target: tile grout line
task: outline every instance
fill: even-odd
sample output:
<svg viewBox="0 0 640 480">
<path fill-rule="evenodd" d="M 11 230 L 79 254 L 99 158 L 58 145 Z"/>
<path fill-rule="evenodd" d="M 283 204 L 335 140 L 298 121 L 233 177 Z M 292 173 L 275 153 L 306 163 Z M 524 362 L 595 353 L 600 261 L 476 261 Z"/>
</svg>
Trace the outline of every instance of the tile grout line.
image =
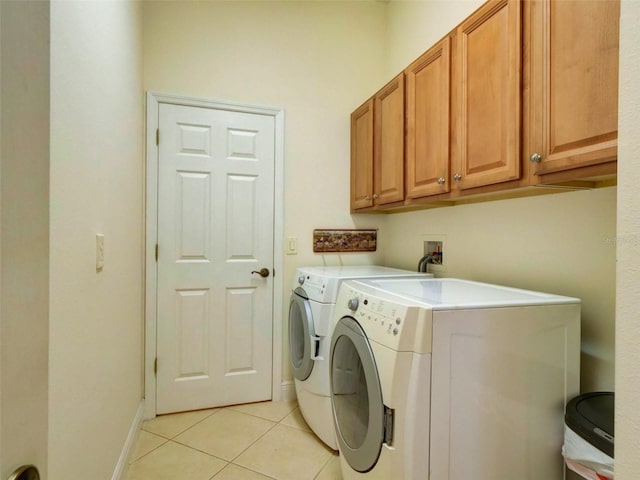
<svg viewBox="0 0 640 480">
<path fill-rule="evenodd" d="M 329 458 L 314 477 L 314 480 L 316 480 L 318 477 L 334 458 L 337 454 L 332 452 Z"/>
<path fill-rule="evenodd" d="M 228 463 L 222 470 L 209 480 L 214 480 L 216 476 L 224 470 L 229 464 L 244 469 L 273 480 L 279 480 L 275 477 L 273 477 L 264 473 L 253 469 L 246 466 L 235 463 L 238 458 L 268 433 L 277 426 L 280 425 L 283 420 L 295 410 L 295 408 L 283 416 L 278 422 L 274 422 L 273 420 L 239 410 L 234 410 L 233 407 L 224 407 L 227 409 L 234 411 L 234 412 L 248 415 L 252 417 L 273 422 L 273 425 L 251 443 L 230 461 Z"/>
<path fill-rule="evenodd" d="M 138 458 L 134 460 L 129 463 L 128 464 L 129 467 L 135 463 L 139 461 L 156 450 L 170 442 L 171 440 L 159 435 L 153 434 L 158 437 L 164 440 L 164 442 L 150 450 L 150 451 L 144 454 Z M 153 433 L 146 431 L 144 432 L 149 433 Z M 139 441 L 139 436 L 138 438 L 138 443 Z M 137 443 L 136 446 L 137 448 Z"/>
<path fill-rule="evenodd" d="M 278 422 L 274 422 L 274 424 L 241 452 L 232 459 L 230 463 L 238 467 L 246 469 L 255 473 L 266 477 L 275 480 L 279 480 L 276 478 L 271 476 L 243 465 L 234 462 L 239 458 L 239 457 L 254 445 L 262 438 L 266 435 L 277 426 L 281 425 L 284 427 L 289 427 L 281 423 L 283 420 L 295 410 L 295 408 L 283 416 Z M 265 418 L 252 415 L 253 417 L 263 419 L 261 420 L 266 420 Z M 244 411 L 239 413 L 245 413 Z"/>
<path fill-rule="evenodd" d="M 207 456 L 215 458 L 228 464 L 233 463 L 230 461 L 225 459 L 205 451 L 201 450 L 197 448 L 180 442 L 176 440 L 170 440 L 168 441 L 174 443 L 177 445 L 190 449 L 199 453 L 207 455 Z"/>
<path fill-rule="evenodd" d="M 228 467 L 228 465 L 232 465 L 239 468 L 255 473 L 267 479 L 274 480 L 279 480 L 278 478 L 255 470 L 251 468 L 230 462 L 228 462 L 230 463 L 226 466 L 219 472 L 210 479 L 208 480 L 215 480 L 215 476 L 216 476 L 221 473 L 224 469 Z"/>
<path fill-rule="evenodd" d="M 220 411 L 225 410 L 230 410 L 236 413 L 244 414 L 261 420 L 270 422 L 273 424 L 263 433 L 259 436 L 251 443 L 231 460 L 227 460 L 192 446 L 188 445 L 176 440 L 178 436 L 200 423 L 198 422 L 174 437 L 168 440 L 169 441 L 193 450 L 207 455 L 223 461 L 228 465 L 230 464 L 253 471 L 250 469 L 242 465 L 234 463 L 234 461 L 269 432 L 281 423 L 261 417 L 236 410 L 234 410 L 230 407 L 223 407 L 218 410 Z M 254 471 L 266 477 L 273 478 L 260 472 Z M 281 421 L 290 414 L 286 414 L 280 421 Z M 203 421 L 213 415 L 213 414 L 201 420 Z"/>
<path fill-rule="evenodd" d="M 144 429 L 144 422 L 141 429 L 149 433 L 159 436 L 168 440 L 172 440 L 176 437 L 180 435 L 193 427 L 198 424 L 209 418 L 225 408 L 226 407 L 216 407 L 210 414 L 197 421 L 189 426 L 170 437 L 147 430 Z M 188 412 L 179 412 L 175 414 L 175 415 L 182 413 L 190 413 Z M 156 418 L 160 418 L 157 415 Z M 174 414 L 168 414 L 169 415 L 174 415 Z M 200 410 L 203 411 L 205 410 Z"/>
<path fill-rule="evenodd" d="M 239 466 L 243 468 L 248 468 L 241 465 L 234 463 L 237 459 L 257 442 L 274 428 L 280 424 L 278 423 L 273 422 L 275 423 L 267 430 L 252 442 L 243 450 L 230 461 L 230 463 L 232 463 L 237 466 Z M 255 473 L 259 473 L 261 472 L 257 472 Z"/>
<path fill-rule="evenodd" d="M 199 423 L 212 416 L 222 409 L 220 408 L 216 408 L 210 414 L 203 418 L 199 421 L 193 424 L 184 430 L 176 434 L 172 437 L 168 438 L 163 435 L 144 429 L 144 423 L 140 430 L 145 432 L 158 437 L 164 440 L 164 442 L 143 455 L 128 464 L 129 468 L 134 464 L 146 457 L 153 452 L 166 445 L 171 442 L 190 448 L 192 448 L 179 442 L 172 440 L 176 437 L 180 435 Z M 214 457 L 226 462 L 227 461 L 214 456 Z"/>
<path fill-rule="evenodd" d="M 267 418 L 240 410 L 233 409 L 238 405 L 233 405 L 235 406 L 222 407 L 222 409 L 228 409 L 238 413 L 241 413 L 252 416 L 252 417 L 259 418 L 264 420 L 268 420 L 277 424 L 278 424 L 294 411 L 297 407 L 297 406 L 292 410 L 285 414 L 280 420 L 276 421 L 270 418 Z M 244 404 L 239 404 L 242 405 L 246 405 Z"/>
<path fill-rule="evenodd" d="M 284 424 L 282 422 L 291 412 L 285 415 L 279 422 L 275 423 L 270 429 L 266 431 L 233 459 L 230 463 L 234 465 L 251 471 L 258 474 L 274 480 L 280 480 L 276 477 L 273 477 L 262 472 L 253 469 L 235 462 L 239 457 L 249 449 L 263 437 L 277 426 L 280 426 L 311 435 L 320 443 L 322 443 L 320 439 L 312 432 Z M 335 453 L 331 453 L 329 458 L 322 466 L 313 478 L 315 479 L 332 459 Z"/>
<path fill-rule="evenodd" d="M 208 456 L 224 462 L 224 466 L 208 480 L 213 480 L 231 465 L 254 473 L 270 480 L 278 480 L 278 478 L 254 469 L 250 467 L 237 463 L 238 458 L 246 452 L 277 426 L 281 426 L 296 431 L 304 433 L 316 438 L 318 442 L 322 443 L 308 426 L 305 428 L 295 422 L 291 425 L 283 423 L 286 419 L 294 413 L 300 407 L 294 403 L 294 407 L 283 415 L 278 422 L 257 414 L 247 412 L 240 409 L 235 409 L 236 406 L 220 407 L 216 408 L 209 414 L 187 427 L 181 430 L 168 438 L 161 434 L 141 428 L 145 432 L 158 438 L 164 440 L 161 444 L 155 447 L 129 464 L 129 468 L 153 452 L 171 443 Z M 199 424 L 224 410 L 229 410 L 241 414 L 272 423 L 266 431 L 261 434 L 231 460 L 227 460 L 176 440 L 178 436 L 182 435 Z M 318 477 L 333 459 L 336 453 L 332 451 L 328 451 L 329 457 L 322 465 L 313 478 L 317 479 Z"/>
</svg>

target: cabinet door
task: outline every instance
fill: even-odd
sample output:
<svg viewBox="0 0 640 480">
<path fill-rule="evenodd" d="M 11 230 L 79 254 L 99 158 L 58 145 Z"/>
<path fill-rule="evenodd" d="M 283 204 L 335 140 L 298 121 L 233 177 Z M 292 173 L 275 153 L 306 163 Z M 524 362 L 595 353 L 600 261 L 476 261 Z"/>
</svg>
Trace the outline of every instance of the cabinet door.
<svg viewBox="0 0 640 480">
<path fill-rule="evenodd" d="M 521 8 L 519 0 L 492 0 L 485 4 L 458 27 L 455 39 L 453 89 L 455 137 L 456 135 L 454 179 L 460 189 L 464 189 L 493 184 L 520 178 L 520 132 L 521 102 L 520 97 L 521 75 Z"/>
<path fill-rule="evenodd" d="M 374 139 L 375 143 L 374 154 L 374 202 L 380 205 L 404 200 L 404 114 L 405 90 L 404 73 L 401 73 L 375 95 L 375 122 Z"/>
<path fill-rule="evenodd" d="M 372 197 L 373 189 L 373 145 L 374 123 L 374 102 L 371 98 L 351 114 L 351 211 L 373 206 L 373 201 Z"/>
<path fill-rule="evenodd" d="M 531 109 L 526 126 L 531 136 L 531 143 L 525 157 L 536 153 L 541 155 L 534 171 L 538 175 L 608 162 L 617 159 L 617 129 L 619 0 L 577 1 L 533 0 L 530 9 L 530 31 L 525 41 L 530 44 L 531 80 Z"/>
<path fill-rule="evenodd" d="M 450 148 L 450 37 L 445 38 L 411 64 L 406 71 L 407 120 L 406 153 L 407 175 L 407 198 L 416 198 L 450 192 Z"/>
</svg>

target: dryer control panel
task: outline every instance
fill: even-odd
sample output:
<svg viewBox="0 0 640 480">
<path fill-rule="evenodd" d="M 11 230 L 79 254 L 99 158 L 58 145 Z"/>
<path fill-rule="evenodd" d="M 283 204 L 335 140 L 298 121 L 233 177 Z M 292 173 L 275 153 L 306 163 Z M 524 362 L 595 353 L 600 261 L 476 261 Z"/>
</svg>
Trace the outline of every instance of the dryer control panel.
<svg viewBox="0 0 640 480">
<path fill-rule="evenodd" d="M 292 291 L 299 287 L 303 288 L 308 299 L 316 302 L 333 304 L 335 301 L 337 293 L 336 291 L 339 281 L 333 281 L 325 276 L 298 270 L 295 275 L 292 287 Z"/>
<path fill-rule="evenodd" d="M 349 281 L 343 283 L 340 290 L 334 316 L 334 322 L 347 315 L 358 321 L 369 339 L 398 351 L 411 351 L 421 353 L 429 353 L 431 349 L 431 310 L 411 304 L 404 299 L 382 292 L 376 292 L 366 288 L 361 289 L 353 287 L 356 282 Z"/>
</svg>

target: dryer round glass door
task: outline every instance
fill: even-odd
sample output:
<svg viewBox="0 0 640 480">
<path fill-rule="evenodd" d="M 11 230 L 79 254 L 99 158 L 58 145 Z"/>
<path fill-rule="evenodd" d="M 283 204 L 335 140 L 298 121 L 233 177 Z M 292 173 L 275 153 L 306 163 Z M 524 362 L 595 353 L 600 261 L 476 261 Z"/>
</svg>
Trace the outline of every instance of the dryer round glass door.
<svg viewBox="0 0 640 480">
<path fill-rule="evenodd" d="M 379 457 L 384 437 L 384 409 L 381 386 L 373 354 L 366 335 L 357 321 L 350 317 L 343 317 L 337 324 L 332 338 L 330 376 L 332 408 L 340 452 L 351 467 L 358 472 L 367 472 L 375 466 Z"/>
<path fill-rule="evenodd" d="M 291 295 L 289 314 L 289 352 L 290 362 L 293 372 L 295 378 L 301 381 L 306 380 L 310 375 L 313 369 L 314 363 L 314 359 L 317 355 L 316 349 L 317 345 L 313 324 L 313 317 L 311 307 L 303 289 L 297 288 Z"/>
</svg>

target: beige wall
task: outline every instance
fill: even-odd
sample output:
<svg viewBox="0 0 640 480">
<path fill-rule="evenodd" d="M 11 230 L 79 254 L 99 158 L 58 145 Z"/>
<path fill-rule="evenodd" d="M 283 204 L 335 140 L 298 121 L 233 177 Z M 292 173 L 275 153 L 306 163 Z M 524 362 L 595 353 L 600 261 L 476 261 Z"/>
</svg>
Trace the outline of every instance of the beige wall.
<svg viewBox="0 0 640 480">
<path fill-rule="evenodd" d="M 285 108 L 285 186 L 284 235 L 298 237 L 298 255 L 285 257 L 283 302 L 286 316 L 291 281 L 296 266 L 381 261 L 381 255 L 313 255 L 311 239 L 313 228 L 375 227 L 385 219 L 378 217 L 352 218 L 349 214 L 349 114 L 384 82 L 384 47 L 385 3 L 374 2 L 144 2 L 144 82 L 146 91 L 177 94 Z M 282 371 L 285 380 L 290 378 L 286 348 Z M 283 347 L 288 345 L 285 323 Z"/>
<path fill-rule="evenodd" d="M 47 2 L 0 2 L 0 60 L 2 133 L 0 139 L 1 214 L 0 221 L 1 270 L 0 311 L 0 406 L 0 478 L 5 479 L 18 465 L 32 463 L 38 466 L 43 477 L 47 479 L 47 414 L 48 301 L 49 240 L 48 235 L 49 147 L 49 7 Z"/>
<path fill-rule="evenodd" d="M 56 1 L 51 4 L 51 121 L 50 340 L 49 480 L 76 478 L 109 479 L 112 475 L 138 408 L 142 393 L 141 379 L 143 296 L 143 118 L 141 3 L 113 2 Z M 102 272 L 96 273 L 95 236 L 98 232 L 105 235 L 105 266 Z"/>
<path fill-rule="evenodd" d="M 613 389 L 614 381 L 615 219 L 616 197 L 615 187 L 593 191 L 585 191 L 461 206 L 392 215 L 384 229 L 385 262 L 413 269 L 422 255 L 424 235 L 443 235 L 445 242 L 444 254 L 446 271 L 437 275 L 472 279 L 582 298 L 582 390 Z"/>
<path fill-rule="evenodd" d="M 390 1 L 388 11 L 387 43 L 388 47 L 387 58 L 387 71 L 389 78 L 401 71 L 441 38 L 451 31 L 465 18 L 486 1 L 484 0 L 436 0 L 422 1 L 418 0 L 406 1 Z"/>
<path fill-rule="evenodd" d="M 640 115 L 640 92 L 637 87 L 640 82 L 640 2 L 633 0 L 623 0 L 621 6 L 619 117 L 618 210 L 617 251 L 618 267 L 617 271 L 616 362 L 616 480 L 637 480 L 640 470 L 640 412 L 637 402 L 640 397 L 640 326 L 639 318 L 640 304 L 640 211 L 638 207 L 640 200 Z"/>
</svg>

